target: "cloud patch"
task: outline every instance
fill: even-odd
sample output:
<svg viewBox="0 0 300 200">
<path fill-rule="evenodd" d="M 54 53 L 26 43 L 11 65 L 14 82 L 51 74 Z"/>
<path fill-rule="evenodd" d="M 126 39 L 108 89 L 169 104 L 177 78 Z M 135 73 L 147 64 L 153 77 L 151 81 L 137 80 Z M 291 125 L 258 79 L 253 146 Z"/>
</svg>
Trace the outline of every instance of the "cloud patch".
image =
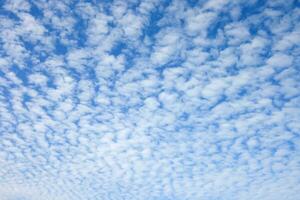
<svg viewBox="0 0 300 200">
<path fill-rule="evenodd" d="M 0 191 L 2 200 L 30 200 L 47 199 L 51 200 L 82 199 L 178 200 L 243 199 L 297 200 L 300 187 L 299 177 L 300 173 L 300 125 L 299 18 L 299 5 L 293 1 L 234 1 L 185 1 L 176 0 L 120 1 L 86 2 L 60 1 L 39 2 L 35 1 L 13 1 L 5 0 L 0 7 Z"/>
</svg>

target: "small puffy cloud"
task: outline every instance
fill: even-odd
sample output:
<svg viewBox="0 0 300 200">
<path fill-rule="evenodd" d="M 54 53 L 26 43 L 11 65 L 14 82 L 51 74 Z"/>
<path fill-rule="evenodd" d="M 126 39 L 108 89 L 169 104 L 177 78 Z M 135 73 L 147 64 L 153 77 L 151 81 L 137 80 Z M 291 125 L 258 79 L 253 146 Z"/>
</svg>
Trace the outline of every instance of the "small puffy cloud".
<svg viewBox="0 0 300 200">
<path fill-rule="evenodd" d="M 4 3 L 4 8 L 12 12 L 18 13 L 19 12 L 25 12 L 29 11 L 31 6 L 29 2 L 20 0 L 9 0 Z"/>
<path fill-rule="evenodd" d="M 247 25 L 246 25 L 243 23 L 233 23 L 226 26 L 225 27 L 225 33 L 228 38 L 228 41 L 230 45 L 237 45 L 250 39 L 250 34 Z"/>
<path fill-rule="evenodd" d="M 289 55 L 288 55 L 281 53 L 277 53 L 273 55 L 267 60 L 267 64 L 273 67 L 277 67 L 281 68 L 282 67 L 286 67 L 290 66 L 293 62 L 293 57 L 292 57 Z"/>
<path fill-rule="evenodd" d="M 44 75 L 39 73 L 34 73 L 36 74 L 30 74 L 29 79 L 30 82 L 34 84 L 42 86 L 46 86 L 48 80 L 47 76 Z"/>
<path fill-rule="evenodd" d="M 141 30 L 144 24 L 144 21 L 142 17 L 140 16 L 138 16 L 131 12 L 127 12 L 120 20 L 120 25 L 121 25 L 124 32 L 126 36 L 131 37 L 136 37 L 140 35 L 141 34 Z"/>
<path fill-rule="evenodd" d="M 209 26 L 216 18 L 217 17 L 215 12 L 204 12 L 206 11 L 200 12 L 195 11 L 197 10 L 193 10 L 189 12 L 187 12 L 186 21 L 187 19 L 186 26 L 186 33 L 190 35 L 195 36 L 200 33 L 206 33 L 207 29 Z"/>
</svg>

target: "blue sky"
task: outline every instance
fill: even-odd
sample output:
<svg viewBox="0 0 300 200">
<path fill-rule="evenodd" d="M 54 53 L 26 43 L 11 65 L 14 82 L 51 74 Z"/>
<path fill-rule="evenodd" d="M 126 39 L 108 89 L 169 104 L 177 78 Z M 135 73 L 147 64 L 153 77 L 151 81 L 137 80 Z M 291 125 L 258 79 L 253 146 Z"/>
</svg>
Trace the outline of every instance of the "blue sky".
<svg viewBox="0 0 300 200">
<path fill-rule="evenodd" d="M 198 0 L 93 0 L 89 1 L 31 0 L 0 0 L 0 200 L 238 200 L 300 200 L 300 8 L 298 0 Z"/>
</svg>

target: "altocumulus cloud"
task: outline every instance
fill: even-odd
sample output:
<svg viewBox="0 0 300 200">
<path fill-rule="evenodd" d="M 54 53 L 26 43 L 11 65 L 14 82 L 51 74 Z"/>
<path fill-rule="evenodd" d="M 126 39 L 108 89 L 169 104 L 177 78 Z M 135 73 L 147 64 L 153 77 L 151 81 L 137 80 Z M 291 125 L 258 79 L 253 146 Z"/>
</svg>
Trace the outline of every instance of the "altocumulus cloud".
<svg viewBox="0 0 300 200">
<path fill-rule="evenodd" d="M 296 0 L 212 0 L 208 1 L 186 0 L 93 0 L 89 1 L 31 0 L 2 0 L 0 7 L 0 200 L 214 200 L 299 200 L 300 180 L 300 5 Z"/>
</svg>

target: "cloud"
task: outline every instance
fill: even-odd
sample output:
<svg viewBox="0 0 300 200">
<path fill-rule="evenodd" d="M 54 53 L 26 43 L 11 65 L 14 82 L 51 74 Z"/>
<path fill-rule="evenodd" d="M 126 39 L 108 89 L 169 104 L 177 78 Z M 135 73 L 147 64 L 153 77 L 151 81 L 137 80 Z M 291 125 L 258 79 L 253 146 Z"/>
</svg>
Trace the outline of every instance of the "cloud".
<svg viewBox="0 0 300 200">
<path fill-rule="evenodd" d="M 293 58 L 291 56 L 284 54 L 280 53 L 276 53 L 278 54 L 275 54 L 270 58 L 267 60 L 267 64 L 271 65 L 273 67 L 287 67 L 291 65 L 293 61 Z"/>
<path fill-rule="evenodd" d="M 126 1 L 79 2 L 63 1 L 7 1 L 1 3 L 0 14 L 0 194 L 3 200 L 24 199 L 28 200 L 45 199 L 53 200 L 78 199 L 129 199 L 133 200 L 184 199 L 194 200 L 225 199 L 271 199 L 298 199 L 300 167 L 299 140 L 300 103 L 299 64 L 299 10 L 293 1 L 262 2 L 258 1 L 182 1 L 178 0 L 162 1 L 155 0 L 139 1 L 134 0 Z"/>
</svg>

